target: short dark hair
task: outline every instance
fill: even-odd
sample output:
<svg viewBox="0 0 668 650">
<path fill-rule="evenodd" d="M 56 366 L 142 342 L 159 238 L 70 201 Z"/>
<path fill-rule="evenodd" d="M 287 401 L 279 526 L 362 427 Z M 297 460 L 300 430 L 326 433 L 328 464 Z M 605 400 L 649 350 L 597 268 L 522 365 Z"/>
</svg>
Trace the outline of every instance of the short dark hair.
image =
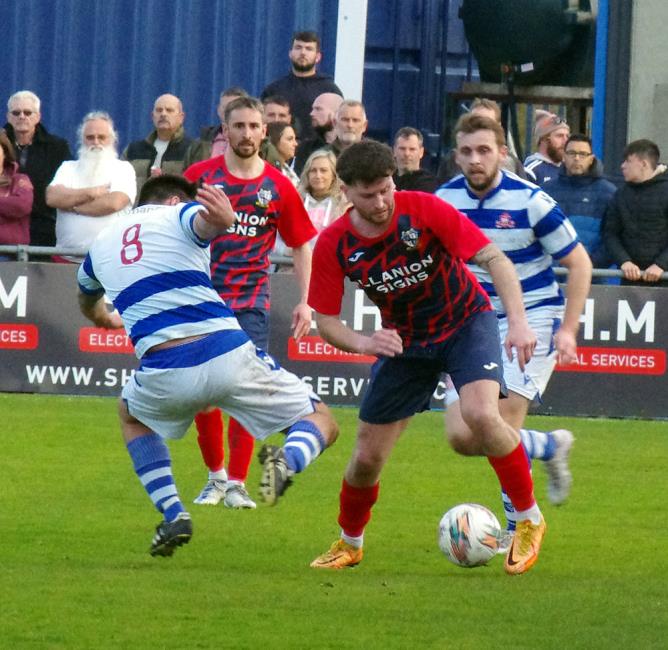
<svg viewBox="0 0 668 650">
<path fill-rule="evenodd" d="M 262 115 L 262 120 L 264 123 L 264 107 L 262 102 L 257 98 L 246 95 L 238 97 L 230 102 L 225 108 L 224 119 L 225 123 L 228 123 L 230 115 L 232 111 L 245 108 L 258 111 Z"/>
<path fill-rule="evenodd" d="M 496 142 L 499 147 L 505 146 L 506 142 L 505 135 L 503 128 L 498 122 L 488 117 L 476 114 L 465 113 L 459 118 L 454 128 L 455 138 L 458 133 L 471 134 L 481 130 L 489 130 L 494 133 Z"/>
<path fill-rule="evenodd" d="M 591 143 L 591 138 L 583 133 L 571 133 L 566 141 L 566 146 L 565 144 L 564 149 L 572 142 L 586 142 L 591 149 L 592 144 Z"/>
<path fill-rule="evenodd" d="M 648 139 L 639 139 L 629 143 L 625 148 L 623 152 L 623 159 L 625 160 L 632 155 L 634 155 L 649 162 L 652 169 L 656 169 L 660 158 L 660 150 L 656 143 Z"/>
<path fill-rule="evenodd" d="M 171 174 L 163 174 L 148 179 L 141 188 L 137 204 L 139 206 L 151 203 L 156 204 L 160 204 L 171 197 L 176 196 L 185 202 L 195 199 L 197 188 L 196 184 L 190 182 L 182 176 Z"/>
<path fill-rule="evenodd" d="M 276 147 L 282 135 L 286 128 L 292 128 L 291 124 L 283 122 L 276 122 L 267 124 L 267 136 L 272 144 Z"/>
<path fill-rule="evenodd" d="M 336 170 L 343 183 L 351 186 L 358 182 L 367 185 L 393 174 L 397 169 L 392 150 L 387 145 L 372 139 L 365 139 L 344 149 L 338 158 Z"/>
<path fill-rule="evenodd" d="M 564 149 L 566 149 L 571 142 L 581 142 L 585 143 L 589 145 L 590 149 L 592 149 L 592 140 L 587 135 L 579 133 L 575 133 L 570 135 L 565 144 Z"/>
<path fill-rule="evenodd" d="M 299 41 L 308 43 L 311 42 L 316 42 L 316 50 L 320 52 L 320 39 L 318 35 L 315 31 L 309 30 L 305 30 L 303 31 L 298 31 L 293 34 L 291 44 L 293 45 L 295 41 Z"/>
<path fill-rule="evenodd" d="M 262 102 L 264 106 L 271 103 L 279 105 L 284 107 L 289 110 L 291 109 L 289 100 L 285 97 L 281 95 L 272 95 L 263 99 Z"/>
<path fill-rule="evenodd" d="M 400 138 L 406 139 L 413 136 L 417 137 L 419 144 L 423 146 L 423 136 L 421 132 L 417 129 L 409 126 L 405 126 L 398 129 L 394 136 L 393 144 L 396 144 L 396 141 Z"/>
</svg>

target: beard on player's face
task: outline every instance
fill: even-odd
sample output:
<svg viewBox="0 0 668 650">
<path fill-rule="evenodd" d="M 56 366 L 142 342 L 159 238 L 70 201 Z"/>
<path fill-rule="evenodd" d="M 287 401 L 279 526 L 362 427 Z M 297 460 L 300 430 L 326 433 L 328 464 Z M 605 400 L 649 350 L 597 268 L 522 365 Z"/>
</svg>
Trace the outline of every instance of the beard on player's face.
<svg viewBox="0 0 668 650">
<path fill-rule="evenodd" d="M 466 180 L 471 188 L 472 189 L 478 192 L 484 192 L 492 187 L 497 177 L 499 170 L 498 164 L 489 171 L 488 171 L 483 168 L 477 167 L 472 169 L 468 169 L 465 173 Z"/>
<path fill-rule="evenodd" d="M 239 158 L 246 159 L 251 158 L 257 154 L 259 150 L 259 146 L 251 140 L 244 140 L 234 143 L 230 142 L 230 147 L 233 151 Z"/>
</svg>

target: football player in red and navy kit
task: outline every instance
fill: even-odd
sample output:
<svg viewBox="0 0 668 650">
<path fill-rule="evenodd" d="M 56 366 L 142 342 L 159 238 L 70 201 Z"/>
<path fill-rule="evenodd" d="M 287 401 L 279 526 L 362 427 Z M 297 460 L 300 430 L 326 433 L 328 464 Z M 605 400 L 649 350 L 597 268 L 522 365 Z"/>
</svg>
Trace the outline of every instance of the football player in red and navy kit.
<svg viewBox="0 0 668 650">
<path fill-rule="evenodd" d="M 311 323 L 311 311 L 306 301 L 311 268 L 311 250 L 308 242 L 317 234 L 295 188 L 282 173 L 266 163 L 259 156 L 260 146 L 266 131 L 262 102 L 252 97 L 238 97 L 226 106 L 223 125 L 229 144 L 224 155 L 193 164 L 183 173 L 187 179 L 221 187 L 229 198 L 237 216 L 237 221 L 225 234 L 213 240 L 211 247 L 211 273 L 213 286 L 233 311 L 243 328 L 257 347 L 267 350 L 270 299 L 269 292 L 269 258 L 278 232 L 287 245 L 293 248 L 294 272 L 301 291 L 301 301 L 294 309 L 292 317 L 293 336 L 298 339 L 309 331 Z M 255 504 L 246 491 L 245 482 L 254 447 L 254 438 L 231 417 L 228 430 L 229 449 L 228 468 L 224 469 L 223 427 L 221 410 L 215 409 L 197 415 L 198 442 L 209 471 L 209 481 L 194 503 L 215 505 L 223 499 L 226 506 L 233 508 L 255 508 Z"/>
<path fill-rule="evenodd" d="M 519 282 L 511 261 L 464 215 L 432 195 L 416 192 L 395 192 L 392 175 L 396 168 L 390 147 L 369 139 L 346 148 L 337 161 L 337 171 L 352 209 L 321 233 L 315 247 L 309 297 L 322 338 L 344 351 L 378 356 L 360 410 L 356 445 L 344 475 L 340 496 L 341 538 L 310 564 L 316 568 L 341 568 L 358 564 L 362 558 L 363 532 L 378 496 L 380 473 L 395 444 L 413 414 L 427 409 L 442 372 L 448 371 L 460 395 L 463 416 L 479 443 L 479 453 L 486 456 L 523 518 L 537 517 L 540 521 L 521 558 L 505 563 L 508 574 L 524 573 L 536 562 L 545 527 L 535 498 L 528 460 L 517 432 L 499 416 L 499 392 L 505 390 L 496 315 L 487 296 L 465 264 L 471 260 L 489 271 L 511 324 L 504 345 L 507 354 L 515 352 L 522 367 L 530 360 L 537 339 L 527 323 Z M 345 277 L 356 283 L 381 310 L 382 328 L 369 336 L 355 331 L 339 320 Z"/>
</svg>

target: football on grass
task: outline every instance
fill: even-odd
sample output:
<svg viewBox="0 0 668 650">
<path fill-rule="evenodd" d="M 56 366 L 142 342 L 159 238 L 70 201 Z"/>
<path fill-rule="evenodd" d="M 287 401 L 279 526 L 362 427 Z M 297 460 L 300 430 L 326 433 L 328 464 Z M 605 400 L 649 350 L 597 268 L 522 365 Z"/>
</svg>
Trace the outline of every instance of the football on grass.
<svg viewBox="0 0 668 650">
<path fill-rule="evenodd" d="M 449 560 L 456 565 L 469 568 L 484 565 L 496 554 L 502 533 L 498 519 L 490 510 L 480 504 L 470 503 L 463 503 L 455 506 L 446 512 L 440 521 L 438 539 L 440 548 Z"/>
</svg>

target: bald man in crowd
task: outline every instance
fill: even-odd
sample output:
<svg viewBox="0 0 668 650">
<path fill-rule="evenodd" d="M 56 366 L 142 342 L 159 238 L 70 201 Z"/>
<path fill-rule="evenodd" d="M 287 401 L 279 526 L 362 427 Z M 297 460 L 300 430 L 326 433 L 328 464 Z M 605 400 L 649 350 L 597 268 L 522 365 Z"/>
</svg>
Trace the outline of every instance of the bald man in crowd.
<svg viewBox="0 0 668 650">
<path fill-rule="evenodd" d="M 135 170 L 137 181 L 137 192 L 139 192 L 145 181 L 150 177 L 165 173 L 180 174 L 184 171 L 184 157 L 192 141 L 185 133 L 183 125 L 185 117 L 181 100 L 173 94 L 163 94 L 156 99 L 151 113 L 154 129 L 145 139 L 132 142 L 128 145 L 123 153 L 122 158 L 130 162 Z"/>
<path fill-rule="evenodd" d="M 300 174 L 307 159 L 315 150 L 325 148 L 332 143 L 336 136 L 334 132 L 334 121 L 336 113 L 343 102 L 343 97 L 335 93 L 328 92 L 318 95 L 314 100 L 310 114 L 311 125 L 316 135 L 312 138 L 300 142 L 296 154 L 294 168 L 296 172 Z"/>
</svg>

